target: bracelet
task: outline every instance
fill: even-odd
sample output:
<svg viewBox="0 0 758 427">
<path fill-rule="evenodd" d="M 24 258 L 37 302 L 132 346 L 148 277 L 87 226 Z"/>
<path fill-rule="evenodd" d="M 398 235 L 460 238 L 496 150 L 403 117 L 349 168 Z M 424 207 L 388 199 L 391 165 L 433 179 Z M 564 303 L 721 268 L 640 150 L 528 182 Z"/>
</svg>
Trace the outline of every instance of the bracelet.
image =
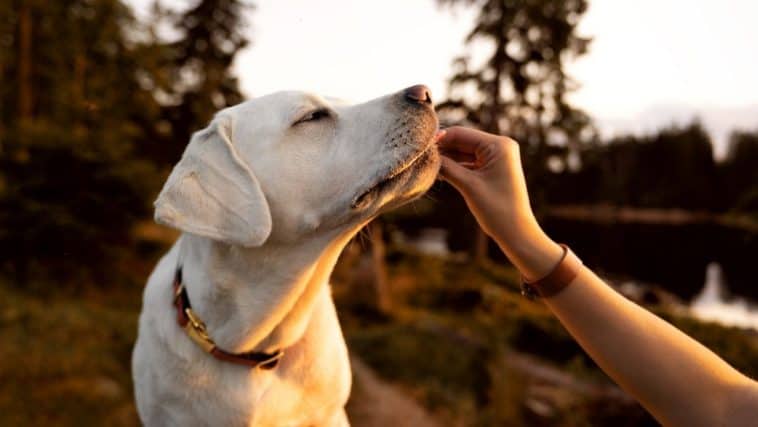
<svg viewBox="0 0 758 427">
<path fill-rule="evenodd" d="M 532 300 L 538 297 L 549 298 L 563 291 L 577 276 L 582 266 L 582 261 L 564 244 L 559 244 L 563 250 L 563 255 L 556 265 L 547 275 L 540 279 L 529 282 L 521 275 L 521 294 Z"/>
</svg>

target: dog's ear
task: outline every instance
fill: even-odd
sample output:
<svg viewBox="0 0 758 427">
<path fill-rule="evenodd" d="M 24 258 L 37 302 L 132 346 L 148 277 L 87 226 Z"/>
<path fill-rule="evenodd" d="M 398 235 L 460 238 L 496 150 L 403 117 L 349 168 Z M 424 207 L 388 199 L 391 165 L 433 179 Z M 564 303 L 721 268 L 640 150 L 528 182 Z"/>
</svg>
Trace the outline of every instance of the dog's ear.
<svg viewBox="0 0 758 427">
<path fill-rule="evenodd" d="M 269 207 L 258 181 L 249 167 L 240 159 L 231 142 L 231 117 L 218 117 L 204 130 L 194 134 L 180 161 L 173 170 L 154 204 L 156 222 L 184 231 L 216 240 L 248 247 L 261 246 L 271 233 L 272 223 Z"/>
</svg>

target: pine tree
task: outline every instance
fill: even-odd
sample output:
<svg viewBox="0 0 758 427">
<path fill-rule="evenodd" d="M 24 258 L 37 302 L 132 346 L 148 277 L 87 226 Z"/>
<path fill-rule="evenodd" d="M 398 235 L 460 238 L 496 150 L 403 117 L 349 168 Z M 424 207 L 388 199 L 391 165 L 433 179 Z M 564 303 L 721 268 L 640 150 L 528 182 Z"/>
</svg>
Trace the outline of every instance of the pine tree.
<svg viewBox="0 0 758 427">
<path fill-rule="evenodd" d="M 589 123 L 588 117 L 567 103 L 566 96 L 575 86 L 564 70 L 564 61 L 586 53 L 590 40 L 576 35 L 576 25 L 587 8 L 587 0 L 439 0 L 444 4 L 466 3 L 480 8 L 475 26 L 467 36 L 466 45 L 479 42 L 492 47 L 491 54 L 478 66 L 470 54 L 457 58 L 454 63 L 455 73 L 450 80 L 450 100 L 440 107 L 464 114 L 466 119 L 491 132 L 505 132 L 532 147 L 543 147 L 553 140 L 574 142 Z"/>
<path fill-rule="evenodd" d="M 441 5 L 465 4 L 479 9 L 475 25 L 466 38 L 467 47 L 477 43 L 491 48 L 488 55 L 483 61 L 468 54 L 458 57 L 454 62 L 454 73 L 449 82 L 449 99 L 438 106 L 443 115 L 453 121 L 465 121 L 491 133 L 510 135 L 522 144 L 533 199 L 540 199 L 540 180 L 546 175 L 548 157 L 564 163 L 568 147 L 577 145 L 582 137 L 591 133 L 590 120 L 584 113 L 568 104 L 566 96 L 575 86 L 564 70 L 565 60 L 585 54 L 590 40 L 576 35 L 576 25 L 588 6 L 585 0 L 438 0 Z M 487 239 L 479 229 L 475 251 L 477 259 L 486 256 Z"/>
<path fill-rule="evenodd" d="M 167 61 L 172 73 L 166 91 L 174 101 L 164 106 L 164 114 L 172 129 L 166 161 L 172 164 L 179 157 L 193 132 L 205 126 L 215 112 L 222 108 L 239 103 L 243 98 L 239 90 L 238 82 L 231 69 L 236 54 L 249 43 L 243 32 L 245 25 L 243 13 L 253 6 L 238 0 L 202 0 L 182 13 L 169 12 L 164 14 L 180 35 L 179 40 L 166 44 Z"/>
<path fill-rule="evenodd" d="M 735 131 L 730 136 L 727 157 L 721 166 L 722 184 L 720 189 L 722 205 L 717 208 L 724 210 L 729 209 L 752 214 L 754 219 L 758 222 L 758 131 Z"/>
<path fill-rule="evenodd" d="M 202 0 L 182 14 L 171 15 L 180 37 L 168 43 L 155 35 L 158 23 L 145 24 L 137 20 L 122 0 L 70 0 L 66 1 L 16 0 L 0 3 L 0 82 L 0 163 L 0 270 L 13 273 L 23 285 L 25 272 L 54 275 L 58 278 L 113 272 L 122 256 L 133 252 L 132 226 L 149 217 L 152 201 L 161 181 L 154 166 L 166 169 L 177 160 L 192 131 L 204 126 L 217 109 L 239 102 L 241 98 L 230 69 L 236 52 L 248 42 L 241 36 L 243 3 L 233 0 Z"/>
<path fill-rule="evenodd" d="M 0 102 L 4 107 L 0 114 L 0 268 L 16 273 L 22 283 L 26 272 L 47 271 L 59 277 L 81 273 L 82 266 L 93 270 L 106 269 L 130 240 L 131 224 L 148 214 L 156 180 L 149 163 L 135 156 L 135 148 L 149 141 L 142 124 L 158 121 L 156 105 L 152 93 L 141 85 L 138 76 L 142 67 L 138 43 L 126 33 L 139 26 L 129 9 L 118 0 L 72 0 L 64 2 L 18 1 L 11 7 L 0 7 L 0 42 L 4 48 L 0 58 L 0 80 L 4 81 Z"/>
</svg>

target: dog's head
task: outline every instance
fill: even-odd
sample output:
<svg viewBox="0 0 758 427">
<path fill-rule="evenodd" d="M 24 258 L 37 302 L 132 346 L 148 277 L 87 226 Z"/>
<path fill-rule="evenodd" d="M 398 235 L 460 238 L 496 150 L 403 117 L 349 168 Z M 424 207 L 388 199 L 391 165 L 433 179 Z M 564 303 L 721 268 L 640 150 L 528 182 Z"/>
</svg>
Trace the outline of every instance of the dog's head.
<svg viewBox="0 0 758 427">
<path fill-rule="evenodd" d="M 424 86 L 416 86 L 355 106 L 303 92 L 280 92 L 242 103 L 219 112 L 207 128 L 194 134 L 181 159 L 170 175 L 155 203 L 155 218 L 157 222 L 194 234 L 242 246 L 259 246 L 268 241 L 293 242 L 311 233 L 338 230 L 362 223 L 381 212 L 417 197 L 431 186 L 440 166 L 434 139 L 438 124 L 428 91 Z"/>
</svg>

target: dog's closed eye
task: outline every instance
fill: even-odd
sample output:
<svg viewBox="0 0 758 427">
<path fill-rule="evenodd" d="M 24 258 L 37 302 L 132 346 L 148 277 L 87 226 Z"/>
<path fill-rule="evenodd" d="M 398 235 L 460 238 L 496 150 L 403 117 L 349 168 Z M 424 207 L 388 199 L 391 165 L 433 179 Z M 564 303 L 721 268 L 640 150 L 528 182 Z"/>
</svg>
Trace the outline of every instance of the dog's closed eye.
<svg viewBox="0 0 758 427">
<path fill-rule="evenodd" d="M 295 122 L 293 126 L 303 123 L 308 122 L 312 122 L 317 121 L 331 117 L 331 112 L 326 108 L 320 108 L 309 112 Z"/>
</svg>

